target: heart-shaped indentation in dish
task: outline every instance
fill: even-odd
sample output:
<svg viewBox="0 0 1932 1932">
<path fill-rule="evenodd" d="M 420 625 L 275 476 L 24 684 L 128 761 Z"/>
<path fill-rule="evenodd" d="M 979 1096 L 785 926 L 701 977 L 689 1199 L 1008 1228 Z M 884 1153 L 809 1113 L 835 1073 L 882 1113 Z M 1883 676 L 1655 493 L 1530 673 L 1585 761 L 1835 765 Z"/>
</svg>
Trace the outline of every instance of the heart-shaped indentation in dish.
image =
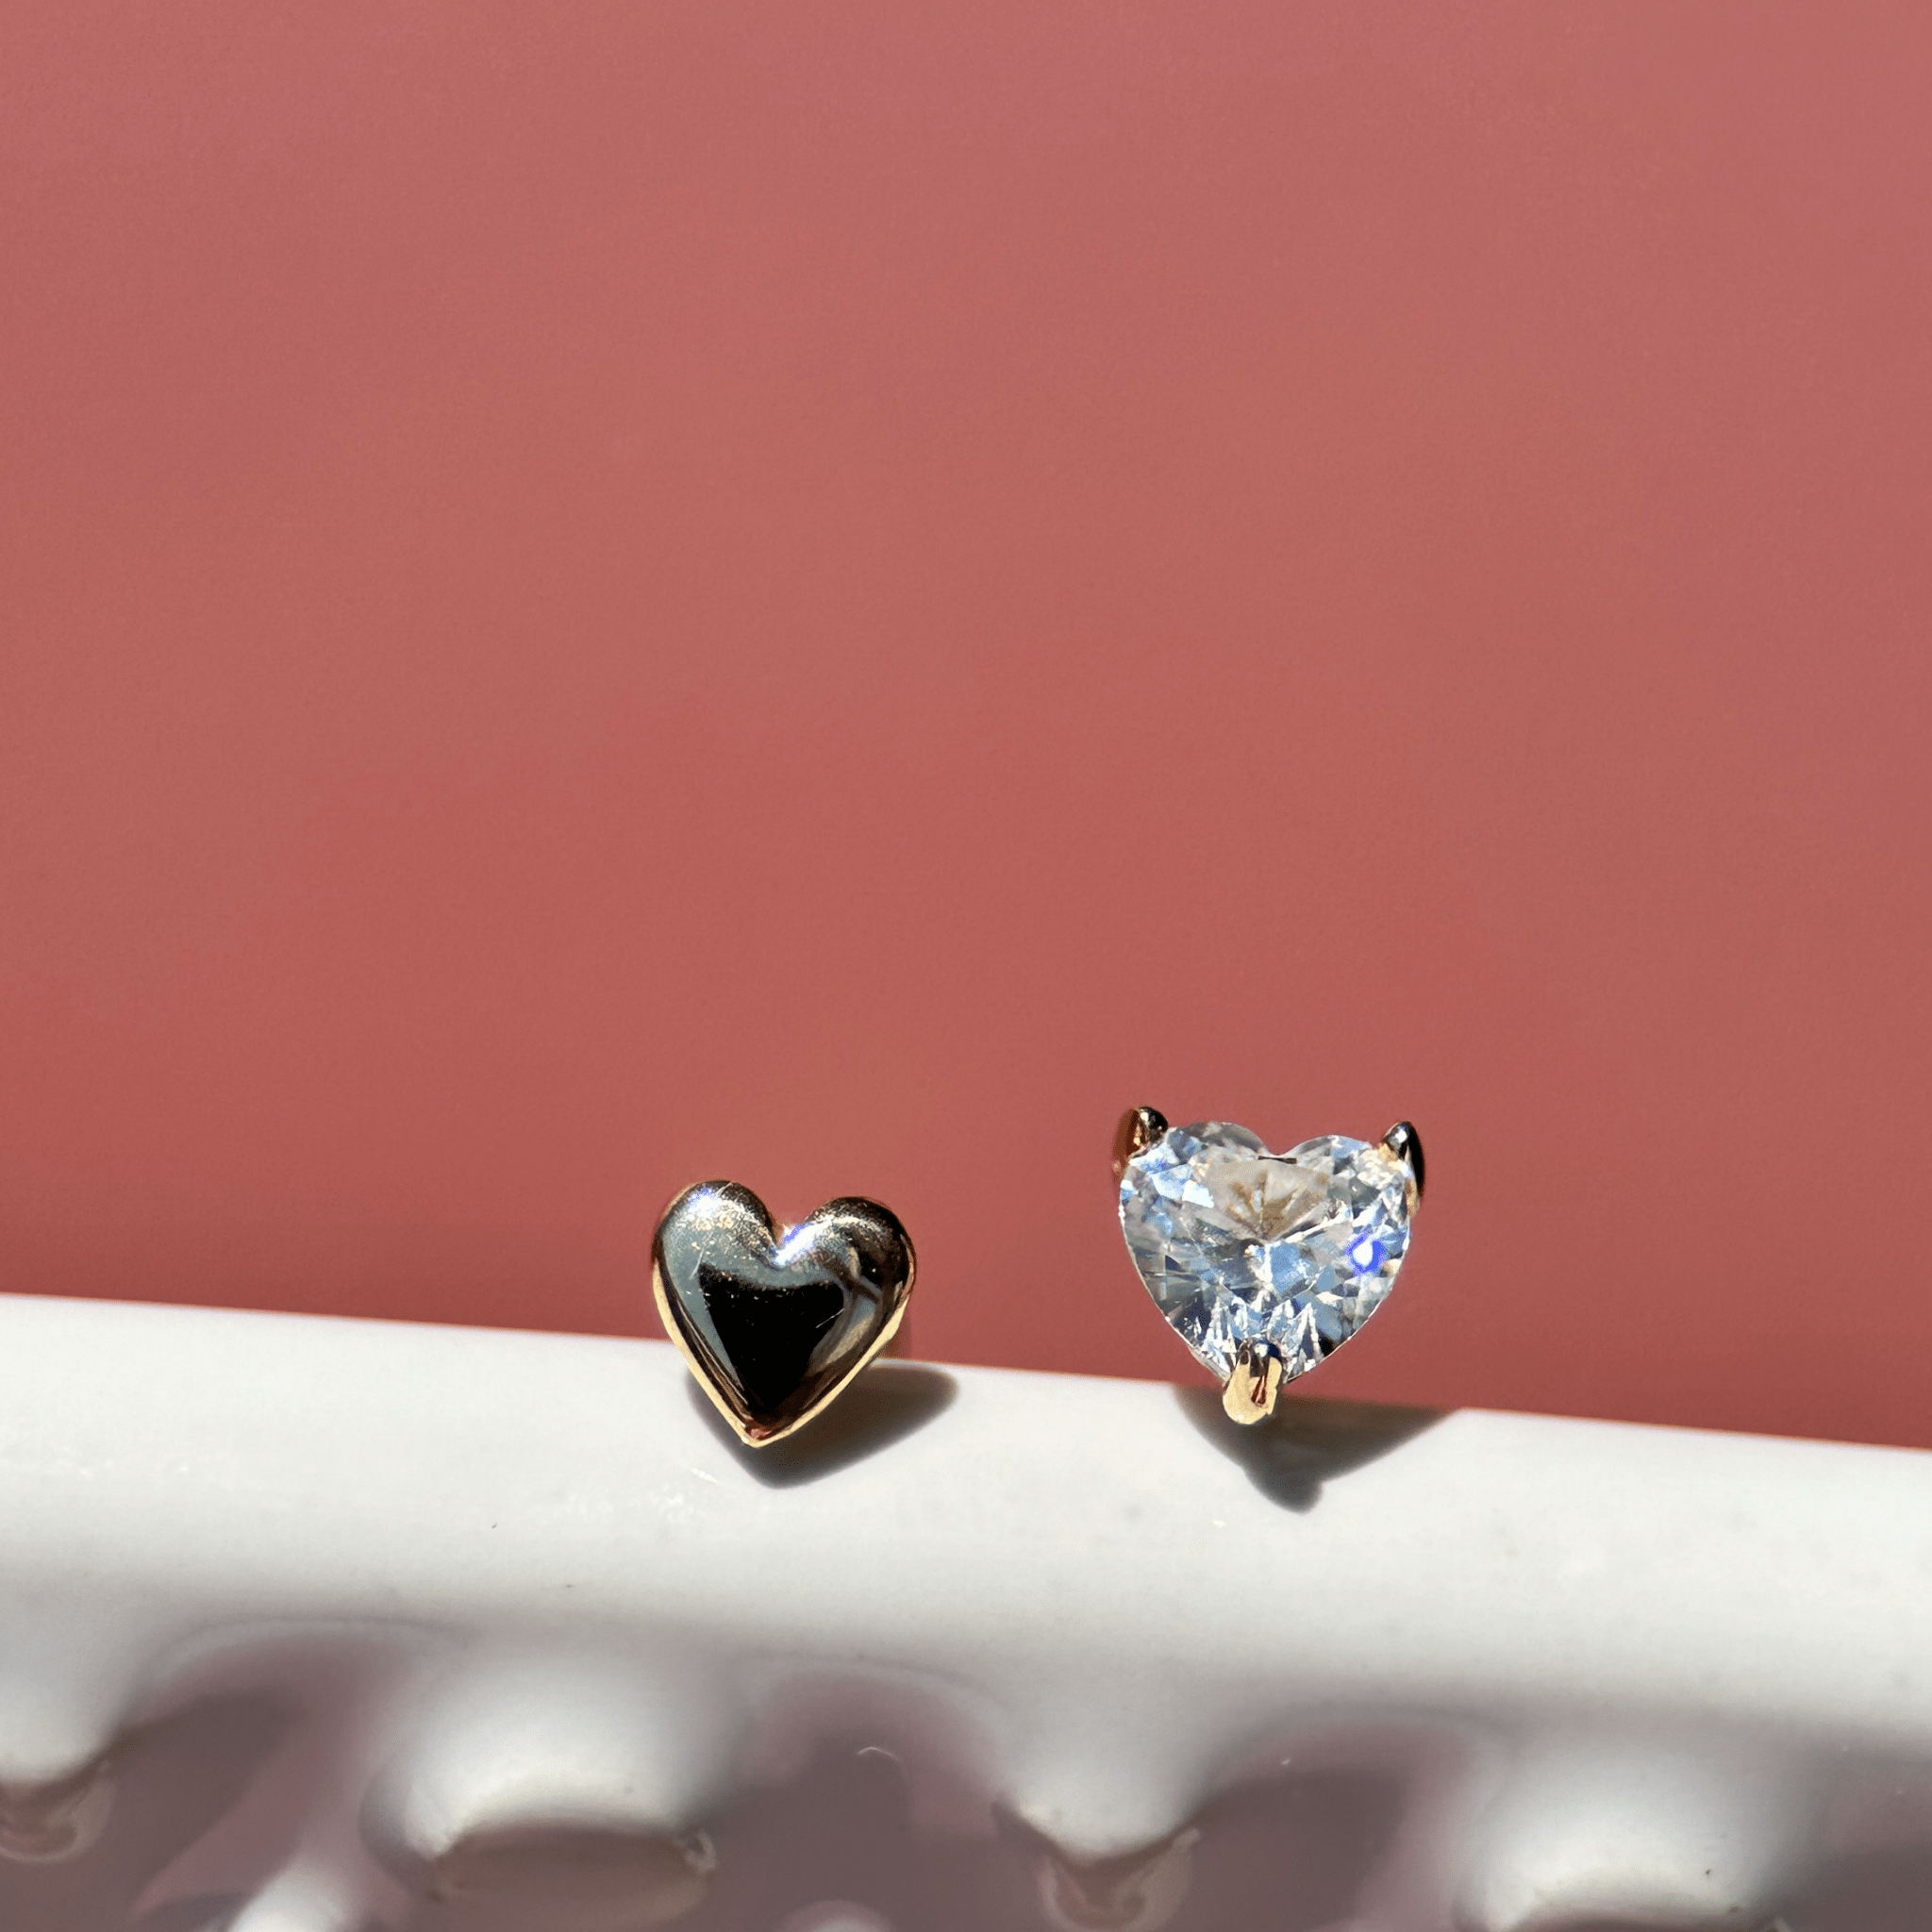
<svg viewBox="0 0 1932 1932">
<path fill-rule="evenodd" d="M 743 1441 L 760 1446 L 791 1433 L 822 1410 L 892 1337 L 912 1290 L 916 1262 L 909 1239 L 895 1216 L 875 1202 L 854 1196 L 832 1200 L 782 1235 L 759 1197 L 737 1182 L 712 1180 L 688 1189 L 665 1210 L 653 1243 L 653 1287 L 661 1321 L 707 1392 Z"/>
<path fill-rule="evenodd" d="M 1389 1293 L 1407 1247 L 1410 1219 L 1419 1194 L 1417 1168 L 1390 1146 L 1330 1136 L 1309 1141 L 1278 1157 L 1247 1128 L 1211 1121 L 1169 1129 L 1124 1162 L 1119 1209 L 1129 1251 L 1154 1301 L 1194 1355 L 1224 1382 L 1233 1375 L 1241 1345 L 1264 1344 L 1280 1357 L 1284 1381 L 1316 1365 L 1363 1324 Z"/>
</svg>

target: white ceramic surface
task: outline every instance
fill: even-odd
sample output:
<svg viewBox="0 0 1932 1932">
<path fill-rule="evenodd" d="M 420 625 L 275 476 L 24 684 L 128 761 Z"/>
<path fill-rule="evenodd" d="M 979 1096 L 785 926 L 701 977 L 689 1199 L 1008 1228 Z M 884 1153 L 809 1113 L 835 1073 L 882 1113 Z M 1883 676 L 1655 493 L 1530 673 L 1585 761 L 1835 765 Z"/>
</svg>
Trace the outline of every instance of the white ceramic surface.
<svg viewBox="0 0 1932 1932">
<path fill-rule="evenodd" d="M 1474 1412 L 1441 1416 L 1292 1398 L 1276 1426 L 1237 1432 L 1210 1400 L 1157 1386 L 881 1362 L 795 1441 L 756 1456 L 730 1441 L 668 1347 L 629 1341 L 0 1298 L 0 1927 L 6 1932 L 617 1932 L 674 1922 L 692 1932 L 1021 1932 L 1035 1926 L 1389 1932 L 1636 1924 L 1878 1932 L 1932 1927 L 1932 1456 Z"/>
</svg>

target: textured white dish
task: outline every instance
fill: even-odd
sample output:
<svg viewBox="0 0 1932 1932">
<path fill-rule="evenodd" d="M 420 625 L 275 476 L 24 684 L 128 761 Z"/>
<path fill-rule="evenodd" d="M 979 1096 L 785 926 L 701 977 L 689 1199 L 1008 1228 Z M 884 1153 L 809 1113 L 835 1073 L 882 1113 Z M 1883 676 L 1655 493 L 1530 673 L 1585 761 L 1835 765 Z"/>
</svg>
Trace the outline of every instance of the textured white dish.
<svg viewBox="0 0 1932 1932">
<path fill-rule="evenodd" d="M 0 1298 L 0 1925 L 7 1932 L 614 1932 L 672 1922 L 698 1932 L 1022 1932 L 1029 1927 L 1387 1932 L 1639 1924 L 1873 1932 L 1932 1925 L 1932 1456 L 1472 1412 L 1440 1416 L 1291 1399 L 1274 1425 L 1239 1432 L 1205 1399 L 1151 1385 L 879 1363 L 811 1430 L 760 1456 L 734 1444 L 662 1344 L 95 1304 Z"/>
</svg>

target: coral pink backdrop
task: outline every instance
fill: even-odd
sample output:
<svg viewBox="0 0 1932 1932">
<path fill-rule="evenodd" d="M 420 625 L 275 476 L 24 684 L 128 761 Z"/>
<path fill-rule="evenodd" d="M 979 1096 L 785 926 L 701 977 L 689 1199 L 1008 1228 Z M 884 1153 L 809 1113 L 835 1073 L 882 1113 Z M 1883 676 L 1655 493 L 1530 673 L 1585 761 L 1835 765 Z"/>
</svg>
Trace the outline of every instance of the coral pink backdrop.
<svg viewBox="0 0 1932 1932">
<path fill-rule="evenodd" d="M 1241 1119 L 1274 1141 L 1419 1122 L 1432 1185 L 1401 1291 L 1318 1385 L 1329 1392 L 1932 1442 L 1932 1298 L 1926 1274 L 1932 509 L 1932 17 L 1921 7 L 1276 4 L 685 4 L 110 7 L 24 0 L 0 21 L 0 1285 L 15 1290 L 643 1333 L 652 1216 L 689 1179 L 728 1173 L 792 1213 L 848 1190 L 894 1205 L 922 1246 L 916 1354 L 1154 1376 L 1186 1372 L 1119 1242 L 1106 1153 L 1124 1106 Z"/>
</svg>

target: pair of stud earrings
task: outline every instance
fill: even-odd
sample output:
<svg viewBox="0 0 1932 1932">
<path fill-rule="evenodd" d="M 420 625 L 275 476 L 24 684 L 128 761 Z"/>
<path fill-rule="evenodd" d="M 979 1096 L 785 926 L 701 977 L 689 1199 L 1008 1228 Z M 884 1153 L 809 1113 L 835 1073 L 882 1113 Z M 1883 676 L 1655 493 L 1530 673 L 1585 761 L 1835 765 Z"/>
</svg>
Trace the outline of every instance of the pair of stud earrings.
<svg viewBox="0 0 1932 1932">
<path fill-rule="evenodd" d="M 1142 1281 L 1169 1325 L 1224 1385 L 1224 1407 L 1237 1423 L 1256 1424 L 1273 1412 L 1282 1385 L 1319 1364 L 1364 1324 L 1387 1296 L 1404 1258 L 1424 1182 L 1423 1148 L 1413 1125 L 1401 1122 L 1374 1143 L 1324 1135 L 1275 1156 L 1248 1129 L 1214 1121 L 1174 1128 L 1152 1108 L 1127 1112 L 1116 1134 L 1113 1161 L 1123 1234 Z M 794 1228 L 780 1229 L 757 1195 L 737 1182 L 710 1181 L 684 1190 L 660 1217 L 653 1242 L 653 1292 L 664 1328 L 724 1418 L 747 1445 L 764 1446 L 796 1431 L 829 1406 L 898 1330 L 915 1282 L 915 1251 L 903 1224 L 887 1208 L 858 1196 L 828 1201 Z"/>
</svg>

